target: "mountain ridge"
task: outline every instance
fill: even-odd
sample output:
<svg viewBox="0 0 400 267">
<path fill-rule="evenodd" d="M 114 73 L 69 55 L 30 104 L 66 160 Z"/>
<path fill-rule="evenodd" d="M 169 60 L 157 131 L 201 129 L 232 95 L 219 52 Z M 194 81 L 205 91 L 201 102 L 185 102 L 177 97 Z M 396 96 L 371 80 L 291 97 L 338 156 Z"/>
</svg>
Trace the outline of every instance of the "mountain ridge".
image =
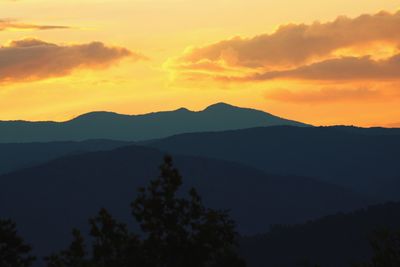
<svg viewBox="0 0 400 267">
<path fill-rule="evenodd" d="M 131 142 L 127 142 L 107 140 L 88 140 L 86 141 L 68 141 L 44 143 L 43 142 L 31 143 L 0 143 L 0 175 L 44 163 L 63 156 L 80 154 L 88 152 L 112 150 L 113 149 L 131 144 Z"/>
<path fill-rule="evenodd" d="M 12 122 L 35 123 L 64 123 L 73 121 L 80 118 L 91 117 L 95 115 L 117 116 L 126 117 L 140 117 L 150 115 L 154 115 L 168 113 L 183 111 L 193 113 L 200 113 L 205 111 L 220 110 L 246 110 L 255 111 L 283 119 L 282 117 L 274 115 L 268 112 L 263 111 L 252 108 L 242 107 L 236 106 L 223 102 L 218 102 L 208 106 L 203 109 L 199 110 L 191 110 L 185 107 L 181 107 L 176 109 L 160 111 L 156 111 L 139 114 L 127 114 L 110 111 L 102 110 L 96 110 L 80 114 L 70 119 L 60 121 L 46 120 L 41 121 L 19 120 L 0 120 L 0 122 Z M 300 124 L 308 125 L 309 124 L 301 123 Z"/>
<path fill-rule="evenodd" d="M 355 262 L 363 262 L 370 261 L 373 254 L 369 240 L 375 231 L 385 229 L 393 231 L 398 231 L 398 227 L 400 223 L 400 202 L 389 202 L 381 204 L 372 205 L 367 208 L 353 211 L 349 213 L 342 213 L 334 214 L 300 224 L 290 225 L 278 225 L 273 227 L 268 233 L 260 235 L 240 238 L 240 250 L 242 255 L 247 261 L 249 267 L 277 266 L 284 267 L 311 266 L 317 266 L 309 264 L 298 264 L 302 262 L 306 263 L 319 264 L 318 266 L 334 267 L 340 266 L 345 267 L 353 267 Z"/>
<path fill-rule="evenodd" d="M 137 188 L 148 183 L 149 179 L 158 176 L 158 167 L 165 153 L 157 149 L 134 145 L 130 145 L 109 151 L 98 151 L 58 158 L 49 162 L 0 176 L 0 213 L 15 220 L 18 224 L 22 234 L 32 243 L 36 245 L 40 255 L 45 255 L 67 241 L 72 227 L 86 227 L 88 217 L 93 215 L 102 207 L 106 207 L 114 214 L 125 221 L 129 220 L 129 204 L 135 196 Z M 265 173 L 242 164 L 227 161 L 188 156 L 173 155 L 177 167 L 184 177 L 183 191 L 187 191 L 192 186 L 198 189 L 204 202 L 209 206 L 220 209 L 232 209 L 232 216 L 237 222 L 239 232 L 253 234 L 267 231 L 269 224 L 299 222 L 335 212 L 360 208 L 376 202 L 376 200 L 343 188 L 306 177 L 294 176 L 282 176 Z M 61 217 L 66 219 L 60 221 Z"/>
<path fill-rule="evenodd" d="M 308 127 L 309 125 L 299 122 L 278 117 L 269 113 L 253 109 L 237 107 L 224 103 L 216 103 L 200 111 L 191 111 L 185 108 L 181 108 L 173 111 L 164 111 L 138 115 L 127 115 L 104 111 L 98 111 L 86 113 L 64 122 L 56 122 L 48 121 L 40 122 L 18 121 L 0 121 L 0 143 L 70 141 L 80 141 L 92 139 L 108 139 L 122 141 L 136 141 L 160 138 L 182 133 L 193 132 L 218 131 L 233 129 L 242 129 L 263 126 L 288 125 L 303 127 Z"/>
<path fill-rule="evenodd" d="M 230 130 L 217 132 L 187 133 L 173 136 L 162 139 L 143 142 L 144 145 L 181 155 L 188 155 L 227 160 L 243 163 L 255 168 L 272 173 L 286 175 L 297 175 L 316 178 L 362 192 L 391 200 L 399 200 L 400 186 L 399 167 L 398 163 L 400 146 L 400 129 L 333 127 L 309 127 L 273 126 L 271 127 L 257 127 L 248 129 Z"/>
</svg>

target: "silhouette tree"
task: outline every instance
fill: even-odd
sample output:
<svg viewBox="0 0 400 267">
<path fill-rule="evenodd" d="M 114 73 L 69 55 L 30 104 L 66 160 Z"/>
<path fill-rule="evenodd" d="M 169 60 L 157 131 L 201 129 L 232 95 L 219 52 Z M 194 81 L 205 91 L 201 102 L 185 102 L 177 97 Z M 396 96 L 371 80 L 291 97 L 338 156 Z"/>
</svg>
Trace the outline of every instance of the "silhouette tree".
<svg viewBox="0 0 400 267">
<path fill-rule="evenodd" d="M 238 258 L 233 249 L 236 235 L 234 222 L 229 217 L 227 211 L 218 211 L 204 207 L 198 194 L 194 188 L 189 190 L 189 199 L 178 197 L 178 191 L 182 183 L 182 178 L 177 169 L 173 167 L 172 158 L 166 155 L 163 163 L 160 167 L 160 176 L 155 180 L 151 181 L 148 187 L 139 189 L 139 195 L 132 205 L 132 213 L 143 231 L 147 236 L 142 245 L 142 249 L 149 266 L 159 267 L 214 266 L 245 266 L 244 262 Z"/>
<path fill-rule="evenodd" d="M 241 267 L 245 266 L 245 262 L 238 257 L 235 250 L 235 242 L 236 236 L 235 225 L 226 211 L 218 211 L 204 207 L 198 194 L 194 188 L 190 189 L 188 198 L 179 197 L 179 190 L 182 184 L 182 178 L 177 169 L 173 167 L 172 158 L 166 155 L 163 163 L 160 167 L 160 175 L 146 187 L 140 188 L 138 196 L 131 204 L 133 218 L 138 222 L 142 232 L 139 236 L 130 232 L 127 225 L 116 221 L 105 209 L 100 210 L 97 216 L 89 220 L 91 228 L 90 235 L 93 241 L 90 258 L 86 253 L 83 239 L 78 230 L 73 231 L 74 240 L 68 249 L 57 254 L 52 255 L 46 259 L 48 267 L 130 267 L 134 266 L 147 267 Z"/>
<path fill-rule="evenodd" d="M 31 265 L 35 258 L 29 255 L 31 247 L 25 243 L 23 239 L 17 234 L 16 224 L 10 220 L 0 220 L 0 267 L 27 267 Z"/>
<path fill-rule="evenodd" d="M 93 244 L 92 249 L 93 257 L 92 261 L 94 262 L 96 267 L 103 267 L 116 266 L 120 267 L 137 266 L 144 266 L 143 263 L 140 245 L 141 243 L 138 236 L 129 232 L 127 225 L 116 221 L 105 209 L 101 209 L 97 217 L 90 219 L 91 229 L 90 233 L 93 238 Z"/>
<path fill-rule="evenodd" d="M 387 230 L 379 230 L 375 231 L 374 235 L 371 241 L 371 245 L 374 252 L 371 262 L 367 263 L 358 264 L 354 266 L 361 267 L 396 267 L 400 266 L 400 231 L 394 232 Z"/>
<path fill-rule="evenodd" d="M 72 232 L 73 240 L 68 249 L 61 252 L 57 254 L 53 254 L 50 256 L 45 258 L 48 267 L 85 267 L 90 266 L 89 261 L 85 259 L 86 251 L 83 237 L 79 230 L 73 228 Z"/>
<path fill-rule="evenodd" d="M 54 254 L 49 257 L 45 258 L 48 267 L 120 267 L 145 266 L 140 264 L 141 262 L 140 248 L 139 246 L 140 242 L 137 236 L 129 233 L 127 225 L 117 222 L 105 209 L 101 209 L 96 217 L 90 219 L 90 235 L 93 240 L 91 251 L 92 256 L 88 258 L 88 254 L 85 248 L 85 243 L 84 239 L 79 231 L 75 229 L 72 232 L 73 236 L 73 240 L 69 248 L 57 254 Z"/>
</svg>

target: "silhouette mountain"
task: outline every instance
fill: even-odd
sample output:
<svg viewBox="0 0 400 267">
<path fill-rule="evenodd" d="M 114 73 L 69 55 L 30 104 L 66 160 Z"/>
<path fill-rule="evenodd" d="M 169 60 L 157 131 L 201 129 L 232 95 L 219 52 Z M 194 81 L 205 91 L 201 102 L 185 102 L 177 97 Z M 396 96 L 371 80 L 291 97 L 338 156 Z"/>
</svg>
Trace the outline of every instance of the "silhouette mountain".
<svg viewBox="0 0 400 267">
<path fill-rule="evenodd" d="M 329 128 L 337 129 L 343 131 L 350 133 L 360 134 L 367 135 L 380 135 L 384 136 L 389 135 L 400 135 L 400 128 L 389 128 L 377 127 L 365 128 L 353 126 L 330 126 Z"/>
<path fill-rule="evenodd" d="M 240 129 L 263 126 L 283 125 L 304 126 L 308 126 L 305 124 L 280 118 L 271 114 L 252 109 L 235 107 L 224 103 L 219 103 L 210 106 L 203 111 L 195 112 L 182 108 L 174 111 L 160 112 L 141 115 L 124 115 L 108 112 L 94 112 L 82 115 L 72 120 L 64 122 L 37 122 L 15 121 L 4 121 L 0 122 L 0 143 L 23 142 L 77 141 L 92 139 L 108 139 L 130 141 L 153 139 L 165 137 L 179 133 L 213 131 L 218 131 L 232 129 Z"/>
<path fill-rule="evenodd" d="M 65 247 L 69 240 L 71 227 L 78 227 L 86 231 L 88 215 L 96 214 L 101 207 L 106 208 L 120 220 L 130 223 L 129 204 L 136 195 L 136 190 L 158 174 L 158 166 L 162 161 L 164 153 L 152 148 L 136 146 L 130 146 L 108 151 L 101 151 L 63 157 L 41 165 L 0 176 L 0 214 L 17 222 L 21 233 L 29 243 L 35 244 L 35 254 L 42 256 Z M 366 206 L 376 201 L 340 187 L 304 177 L 271 175 L 238 163 L 187 156 L 174 156 L 174 161 L 184 177 L 182 190 L 186 192 L 191 185 L 197 188 L 207 206 L 219 209 L 231 209 L 232 218 L 238 223 L 239 232 L 249 234 L 266 232 L 271 224 L 284 223 L 299 223 L 309 219 L 341 211 L 347 211 Z"/>
<path fill-rule="evenodd" d="M 9 172 L 32 166 L 58 158 L 62 156 L 78 154 L 94 151 L 110 150 L 130 144 L 129 142 L 102 140 L 88 140 L 90 141 L 73 142 L 69 141 L 65 142 L 35 143 L 0 143 L 0 175 Z"/>
<path fill-rule="evenodd" d="M 275 226 L 266 234 L 242 238 L 240 242 L 242 255 L 246 260 L 249 267 L 279 266 L 284 267 L 293 267 L 302 266 L 298 263 L 308 261 L 314 264 L 319 264 L 326 267 L 348 267 L 353 266 L 351 263 L 369 261 L 372 255 L 372 250 L 369 240 L 375 231 L 385 229 L 398 231 L 400 228 L 400 202 L 383 204 L 372 206 L 367 209 L 358 210 L 347 214 L 342 213 L 325 217 L 299 225 L 279 225 Z"/>
<path fill-rule="evenodd" d="M 297 175 L 317 178 L 327 182 L 350 188 L 359 192 L 375 196 L 385 200 L 400 200 L 400 181 L 399 177 L 400 169 L 400 134 L 399 129 L 390 129 L 376 128 L 370 129 L 350 127 L 300 127 L 278 126 L 219 132 L 184 134 L 144 143 L 148 145 L 172 153 L 220 159 L 240 162 L 267 172 L 285 175 Z"/>
</svg>

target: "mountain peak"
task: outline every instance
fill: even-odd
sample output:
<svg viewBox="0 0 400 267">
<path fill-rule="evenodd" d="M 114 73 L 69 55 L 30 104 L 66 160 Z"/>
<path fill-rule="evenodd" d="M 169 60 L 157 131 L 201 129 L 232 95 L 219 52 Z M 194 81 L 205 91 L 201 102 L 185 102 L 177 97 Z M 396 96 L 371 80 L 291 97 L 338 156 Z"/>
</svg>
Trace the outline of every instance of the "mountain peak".
<svg viewBox="0 0 400 267">
<path fill-rule="evenodd" d="M 256 109 L 235 106 L 222 102 L 211 105 L 200 111 L 191 111 L 184 108 L 168 111 L 156 112 L 139 115 L 125 115 L 112 112 L 100 111 L 83 114 L 69 121 L 43 124 L 32 124 L 31 122 L 11 123 L 0 123 L 0 143 L 25 142 L 78 141 L 92 139 L 106 139 L 128 141 L 136 141 L 156 139 L 183 133 L 194 132 L 204 132 L 232 130 L 259 127 L 264 127 L 281 125 L 308 126 L 301 123 L 284 119 Z M 18 135 L 14 134 L 18 131 Z"/>
<path fill-rule="evenodd" d="M 176 110 L 174 111 L 177 112 L 190 112 L 190 110 L 184 107 L 182 107 Z"/>
<path fill-rule="evenodd" d="M 129 116 L 127 115 L 122 115 L 117 113 L 105 111 L 93 111 L 95 112 L 91 112 L 80 115 L 73 119 L 71 120 L 74 121 L 80 121 L 98 119 L 113 119 L 120 116 Z"/>
<path fill-rule="evenodd" d="M 229 110 L 238 109 L 238 107 L 222 102 L 218 102 L 220 103 L 216 103 L 209 106 L 205 109 L 204 110 L 204 111 L 217 110 Z"/>
</svg>

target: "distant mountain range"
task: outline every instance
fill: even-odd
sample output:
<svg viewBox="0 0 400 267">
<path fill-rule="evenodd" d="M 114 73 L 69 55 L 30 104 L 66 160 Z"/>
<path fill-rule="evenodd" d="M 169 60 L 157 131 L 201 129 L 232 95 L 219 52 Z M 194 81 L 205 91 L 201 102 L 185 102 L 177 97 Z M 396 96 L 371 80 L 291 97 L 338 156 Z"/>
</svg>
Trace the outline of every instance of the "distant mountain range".
<svg viewBox="0 0 400 267">
<path fill-rule="evenodd" d="M 70 231 L 74 226 L 87 230 L 87 219 L 96 214 L 101 207 L 105 207 L 123 221 L 131 222 L 129 204 L 134 198 L 138 187 L 146 185 L 149 180 L 158 176 L 158 165 L 162 162 L 163 152 L 151 148 L 136 146 L 129 146 L 113 150 L 86 153 L 63 157 L 44 164 L 0 176 L 0 217 L 9 217 L 15 220 L 21 233 L 30 243 L 34 244 L 38 255 L 44 255 L 64 247 L 70 238 Z M 239 163 L 188 156 L 175 155 L 176 164 L 184 176 L 184 191 L 193 185 L 198 189 L 207 206 L 222 209 L 231 209 L 232 217 L 236 220 L 239 232 L 246 234 L 252 234 L 266 232 L 271 224 L 284 223 L 299 223 L 309 219 L 342 211 L 350 211 L 376 202 L 372 199 L 347 189 L 305 177 L 272 175 L 246 166 Z"/>
<path fill-rule="evenodd" d="M 351 214 L 340 214 L 303 224 L 307 220 L 339 212 L 347 212 L 373 204 L 388 201 L 400 201 L 400 129 L 376 128 L 363 128 L 344 126 L 317 127 L 280 118 L 264 112 L 218 103 L 196 113 L 186 109 L 133 116 L 104 112 L 89 113 L 66 122 L 0 122 L 0 217 L 9 217 L 17 222 L 19 231 L 35 248 L 35 254 L 42 256 L 65 247 L 69 240 L 71 227 L 78 227 L 87 232 L 87 219 L 96 214 L 101 207 L 106 207 L 120 220 L 131 222 L 129 205 L 136 195 L 136 189 L 158 175 L 158 166 L 166 153 L 172 154 L 184 178 L 184 189 L 194 186 L 198 189 L 206 205 L 220 209 L 230 209 L 241 234 L 267 233 L 271 224 L 300 224 L 296 226 L 274 227 L 269 234 L 241 239 L 241 251 L 251 267 L 272 266 L 293 267 L 295 261 L 305 257 L 324 266 L 339 266 L 351 256 L 362 258 L 369 255 L 365 233 L 378 225 L 394 226 L 399 220 L 398 216 L 389 213 L 399 211 L 399 204 L 387 204 Z"/>
<path fill-rule="evenodd" d="M 400 129 L 342 127 L 304 127 L 276 126 L 219 132 L 182 134 L 163 139 L 145 143 L 146 145 L 172 153 L 220 159 L 238 162 L 251 166 L 270 173 L 285 175 L 297 175 L 311 177 L 352 189 L 365 194 L 378 197 L 383 200 L 400 200 Z"/>
<path fill-rule="evenodd" d="M 94 112 L 82 115 L 72 120 L 64 122 L 38 122 L 16 121 L 0 121 L 0 143 L 23 142 L 79 141 L 91 139 L 107 139 L 129 141 L 135 141 L 162 138 L 176 134 L 194 132 L 216 131 L 278 125 L 309 126 L 302 123 L 281 118 L 268 113 L 252 109 L 235 107 L 224 103 L 219 103 L 210 106 L 203 110 L 198 112 L 190 111 L 184 108 L 172 111 L 152 113 L 143 115 L 124 115 L 108 112 Z"/>
<path fill-rule="evenodd" d="M 165 138 L 136 143 L 174 154 L 203 157 L 238 162 L 265 172 L 281 175 L 312 177 L 315 179 L 344 187 L 375 197 L 383 201 L 394 200 L 400 200 L 400 168 L 399 164 L 400 138 L 399 129 L 370 128 L 370 129 L 341 126 L 329 127 L 305 127 L 276 126 L 217 132 L 183 134 Z M 103 140 L 91 140 L 89 141 L 78 141 L 39 143 L 20 143 L 0 144 L 0 175 L 9 172 L 43 163 L 63 156 L 80 154 L 92 151 L 110 150 L 115 148 L 135 144 L 130 142 Z"/>
</svg>

